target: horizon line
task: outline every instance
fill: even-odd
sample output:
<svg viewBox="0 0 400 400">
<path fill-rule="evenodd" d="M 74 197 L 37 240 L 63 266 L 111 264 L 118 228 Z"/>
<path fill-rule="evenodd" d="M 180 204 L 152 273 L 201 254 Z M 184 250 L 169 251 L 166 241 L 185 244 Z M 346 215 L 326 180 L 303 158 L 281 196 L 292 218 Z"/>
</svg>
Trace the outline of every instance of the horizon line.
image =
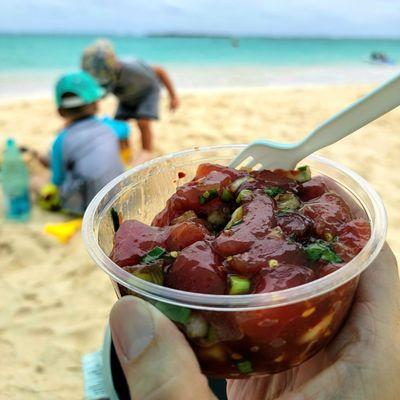
<svg viewBox="0 0 400 400">
<path fill-rule="evenodd" d="M 129 33 L 107 32 L 64 32 L 38 31 L 34 32 L 30 31 L 2 31 L 0 28 L 0 35 L 7 36 L 29 35 L 34 36 L 104 36 L 121 37 L 144 38 L 203 38 L 228 39 L 252 39 L 297 40 L 295 39 L 302 40 L 306 39 L 309 40 L 400 40 L 400 36 L 396 37 L 390 36 L 352 36 L 320 35 L 275 35 L 269 34 L 265 35 L 259 34 L 210 33 L 204 33 L 192 32 L 184 33 L 171 31 L 150 33 Z"/>
</svg>

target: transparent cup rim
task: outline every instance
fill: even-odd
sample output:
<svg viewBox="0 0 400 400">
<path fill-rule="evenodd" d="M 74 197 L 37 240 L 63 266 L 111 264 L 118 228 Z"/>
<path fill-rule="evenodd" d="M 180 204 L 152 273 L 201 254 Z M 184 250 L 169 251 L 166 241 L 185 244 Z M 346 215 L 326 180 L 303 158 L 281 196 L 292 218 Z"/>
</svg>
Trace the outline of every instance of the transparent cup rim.
<svg viewBox="0 0 400 400">
<path fill-rule="evenodd" d="M 300 302 L 322 295 L 343 285 L 363 272 L 378 255 L 385 241 L 387 228 L 387 215 L 382 199 L 366 180 L 348 168 L 338 163 L 317 155 L 310 155 L 308 158 L 336 169 L 353 179 L 371 200 L 374 219 L 370 219 L 371 227 L 371 237 L 365 246 L 358 255 L 340 269 L 324 277 L 300 286 L 268 293 L 240 295 L 216 295 L 187 292 L 161 286 L 145 281 L 132 275 L 113 262 L 103 251 L 97 241 L 96 217 L 98 208 L 103 199 L 108 193 L 112 189 L 127 178 L 141 171 L 165 161 L 178 159 L 191 153 L 204 152 L 215 150 L 240 149 L 246 145 L 239 144 L 237 145 L 225 145 L 196 148 L 168 154 L 154 159 L 133 168 L 118 176 L 104 187 L 93 199 L 86 210 L 83 221 L 82 234 L 87 251 L 95 263 L 113 280 L 136 293 L 152 300 L 195 309 L 218 311 L 245 311 L 278 307 Z M 105 208 L 109 209 L 109 205 L 115 199 L 111 199 Z"/>
</svg>

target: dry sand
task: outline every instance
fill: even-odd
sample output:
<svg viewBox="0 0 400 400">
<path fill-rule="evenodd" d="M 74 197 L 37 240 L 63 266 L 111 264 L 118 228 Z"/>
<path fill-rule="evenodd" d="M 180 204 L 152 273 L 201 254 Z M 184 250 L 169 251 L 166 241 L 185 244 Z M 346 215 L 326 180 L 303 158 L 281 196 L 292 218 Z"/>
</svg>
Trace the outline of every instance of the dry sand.
<svg viewBox="0 0 400 400">
<path fill-rule="evenodd" d="M 83 395 L 80 359 L 83 354 L 96 350 L 101 344 L 109 310 L 115 299 L 111 284 L 101 271 L 95 267 L 86 254 L 80 236 L 76 235 L 68 245 L 63 246 L 41 232 L 45 222 L 62 220 L 62 217 L 35 210 L 31 222 L 21 225 L 9 224 L 0 219 L 0 265 L 1 269 L 0 290 L 1 307 L 0 320 L 0 399 L 81 399 Z M 182 95 L 182 107 L 174 114 L 170 114 L 164 100 L 162 121 L 156 124 L 156 153 L 160 154 L 201 145 L 249 142 L 253 139 L 267 137 L 274 140 L 291 141 L 298 139 L 322 121 L 369 90 L 368 86 L 338 86 L 334 87 L 278 88 L 187 93 Z M 321 153 L 348 166 L 363 176 L 378 190 L 385 200 L 390 220 L 389 241 L 397 254 L 400 249 L 399 237 L 400 227 L 400 176 L 398 172 L 400 159 L 400 110 L 396 110 Z M 51 100 L 24 100 L 0 104 L 0 128 L 3 139 L 5 135 L 15 136 L 20 143 L 45 151 L 53 140 L 54 132 L 61 127 L 61 122 L 54 111 Z M 111 114 L 114 106 L 113 99 L 108 99 L 102 106 L 102 111 Z M 134 142 L 138 143 L 137 130 L 133 129 Z"/>
</svg>

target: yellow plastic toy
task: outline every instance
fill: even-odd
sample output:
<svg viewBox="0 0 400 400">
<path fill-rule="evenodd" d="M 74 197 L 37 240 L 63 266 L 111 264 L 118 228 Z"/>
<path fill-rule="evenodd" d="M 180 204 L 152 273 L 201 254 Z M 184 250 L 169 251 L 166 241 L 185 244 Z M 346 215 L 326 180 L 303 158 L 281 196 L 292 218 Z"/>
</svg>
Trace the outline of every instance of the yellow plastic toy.
<svg viewBox="0 0 400 400">
<path fill-rule="evenodd" d="M 129 147 L 125 147 L 120 150 L 120 156 L 122 160 L 125 167 L 130 167 L 132 162 L 133 153 L 131 148 Z"/>
<path fill-rule="evenodd" d="M 63 244 L 67 244 L 72 237 L 73 237 L 76 232 L 80 230 L 82 223 L 82 218 L 78 218 L 73 220 L 61 223 L 53 224 L 46 224 L 44 228 L 45 233 L 55 237 L 59 242 Z"/>
</svg>

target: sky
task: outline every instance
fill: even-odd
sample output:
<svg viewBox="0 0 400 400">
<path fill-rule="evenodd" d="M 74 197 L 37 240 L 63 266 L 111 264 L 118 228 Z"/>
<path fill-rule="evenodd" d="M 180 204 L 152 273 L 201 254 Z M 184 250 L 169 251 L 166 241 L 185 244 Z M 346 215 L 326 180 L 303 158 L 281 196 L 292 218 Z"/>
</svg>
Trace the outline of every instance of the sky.
<svg viewBox="0 0 400 400">
<path fill-rule="evenodd" d="M 128 34 L 138 35 L 169 32 L 180 33 L 279 36 L 354 37 L 400 37 L 400 0 L 234 0 L 16 0 L 12 1 L 2 1 L 0 17 L 0 32 L 91 33 Z"/>
</svg>

